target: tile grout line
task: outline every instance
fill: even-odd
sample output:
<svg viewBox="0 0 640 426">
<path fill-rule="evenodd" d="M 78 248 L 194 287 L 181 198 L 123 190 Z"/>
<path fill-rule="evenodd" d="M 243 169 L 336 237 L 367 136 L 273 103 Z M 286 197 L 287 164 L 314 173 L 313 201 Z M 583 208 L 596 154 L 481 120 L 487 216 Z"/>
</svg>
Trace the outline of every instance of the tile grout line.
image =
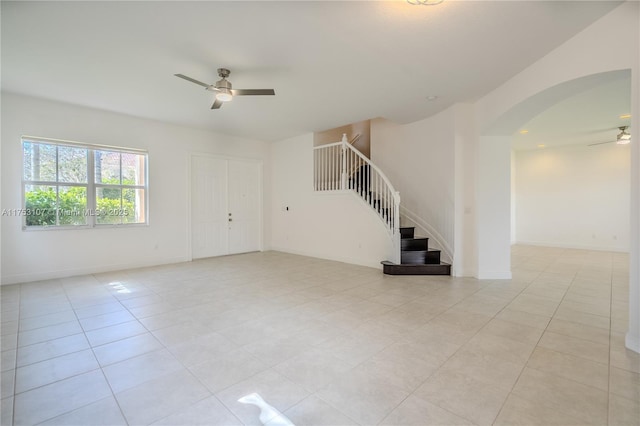
<svg viewBox="0 0 640 426">
<path fill-rule="evenodd" d="M 580 268 L 575 274 L 570 284 L 564 294 L 563 297 L 554 312 L 550 320 L 549 324 L 553 319 L 566 295 L 569 291 L 569 290 L 575 281 L 579 272 L 583 267 L 585 263 L 583 263 Z M 597 390 L 602 391 L 602 389 L 600 389 L 591 385 L 588 385 L 569 378 L 564 378 L 563 376 L 563 379 L 586 386 L 590 387 Z M 610 377 L 610 365 L 608 367 L 607 387 L 608 389 Z M 539 342 L 542 338 L 542 337 L 547 330 L 548 326 L 548 323 L 546 328 L 545 326 L 545 330 L 538 341 Z M 607 417 L 608 415 L 608 408 L 609 398 L 607 398 Z M 609 341 L 609 354 L 611 345 Z M 559 353 L 564 354 L 563 352 L 553 351 Z M 530 368 L 534 369 L 538 371 L 541 371 L 531 367 L 527 367 Z M 608 355 L 608 359 L 610 359 L 610 355 Z M 611 334 L 610 330 L 609 329 L 609 334 Z M 594 362 L 598 363 L 594 361 L 590 360 L 590 361 Z M 609 396 L 607 391 L 607 397 Z M 574 337 L 572 336 L 567 336 L 570 337 Z M 538 347 L 538 344 L 535 346 Z M 524 365 L 528 364 L 528 362 Z M 518 378 L 519 379 L 520 375 Z M 515 383 L 514 386 L 515 388 Z M 610 364 L 610 360 L 609 363 Z"/>
<path fill-rule="evenodd" d="M 435 318 L 443 313 L 448 311 L 458 305 L 462 303 L 469 298 L 474 296 L 475 295 L 476 295 L 484 289 L 486 289 L 486 285 L 485 287 L 479 288 L 472 293 L 466 296 L 462 299 L 451 306 L 445 311 L 439 314 L 435 317 L 428 319 L 430 320 L 425 323 L 426 324 Z M 565 291 L 563 296 L 555 310 L 550 319 L 550 322 L 554 317 L 559 308 L 562 301 L 564 301 L 567 294 L 570 289 L 575 284 L 577 277 L 578 276 L 574 274 L 572 281 L 573 282 L 569 285 Z M 507 305 L 503 307 L 503 308 L 493 315 L 487 324 L 483 325 L 474 335 L 469 338 L 471 339 L 483 330 L 491 320 L 495 319 L 497 315 L 498 315 L 506 309 L 507 309 L 508 305 L 507 303 Z M 407 398 L 415 393 L 415 389 L 414 391 L 410 392 L 408 396 L 403 399 L 399 404 L 392 408 L 382 419 L 383 420 L 388 417 L 388 415 L 406 400 Z M 525 287 L 517 293 L 519 295 L 509 299 L 511 302 L 517 297 L 527 290 L 530 286 L 534 284 L 535 279 L 534 279 Z M 464 344 L 461 347 L 444 361 L 443 364 L 447 362 L 452 357 L 457 353 Z M 123 303 L 119 299 L 118 302 L 119 303 L 123 306 L 124 306 L 124 309 L 130 313 L 129 308 L 121 304 Z M 612 319 L 610 314 L 609 321 L 609 327 L 611 328 Z M 119 341 L 127 339 L 129 337 L 125 337 L 125 338 L 120 339 L 113 342 L 109 342 L 109 343 L 113 343 Z M 367 361 L 365 360 L 359 363 L 354 367 L 352 368 L 355 368 L 365 362 Z M 164 348 L 168 350 L 168 348 L 164 343 L 160 342 L 160 343 Z M 369 319 L 365 322 L 365 324 L 374 322 L 372 321 L 374 320 Z M 143 324 L 143 328 L 144 328 L 153 336 L 153 332 L 149 331 Z M 546 324 L 548 325 L 544 328 L 543 333 L 548 329 L 549 325 L 549 323 Z M 301 401 L 307 400 L 306 399 L 310 396 L 315 394 L 312 393 L 310 394 Z M 378 353 L 384 350 L 386 348 L 382 348 L 376 353 Z M 133 317 L 139 322 L 139 319 L 134 315 Z M 610 328 L 609 332 L 610 340 L 611 338 L 611 330 Z M 376 356 L 374 355 L 376 354 L 372 355 L 367 359 L 371 359 L 371 357 Z M 611 348 L 611 343 L 609 340 L 609 348 Z M 609 366 L 609 373 L 610 375 L 611 366 Z M 83 333 L 86 338 L 86 332 L 83 331 Z M 394 343 L 389 343 L 386 347 L 393 344 Z M 609 352 L 609 360 L 611 356 L 611 352 Z M 528 361 L 529 360 L 525 361 L 525 367 L 528 362 Z M 611 308 L 612 300 L 611 302 L 610 300 L 610 310 Z M 411 302 L 407 302 L 404 304 L 400 306 L 402 306 Z M 498 414 L 502 411 L 502 406 Z M 113 394 L 113 390 L 111 390 L 112 395 L 116 396 Z M 215 395 L 213 395 L 216 399 L 217 400 L 219 401 Z M 444 410 L 448 412 L 450 412 L 449 410 L 443 409 Z M 397 306 L 392 308 L 394 309 L 398 308 Z M 93 352 L 93 346 L 90 346 Z M 539 337 L 538 342 L 539 344 L 541 337 L 540 339 Z M 93 353 L 95 358 L 95 350 Z M 610 292 L 614 291 L 611 288 Z M 530 354 L 529 359 L 532 358 Z M 169 353 L 173 354 L 170 350 Z M 429 379 L 427 378 L 426 377 L 425 381 Z M 534 348 L 537 347 L 537 343 Z M 15 394 L 15 389 L 14 390 L 14 396 Z M 104 375 L 104 370 L 103 372 L 103 377 Z M 504 401 L 503 403 L 503 408 L 504 406 Z M 235 416 L 233 412 L 231 413 Z M 15 388 L 15 384 L 14 383 L 14 388 Z M 339 411 L 342 413 L 342 411 L 338 410 Z M 151 291 L 155 293 L 153 290 Z M 77 319 L 77 315 L 76 313 L 76 317 Z M 181 363 L 183 366 L 185 365 Z M 16 364 L 16 368 L 17 370 L 17 366 Z M 121 410 L 121 414 L 123 414 L 122 412 Z M 540 275 L 539 273 L 538 278 Z M 301 402 L 300 400 L 298 403 Z M 100 363 L 97 364 L 100 365 Z M 511 394 L 511 392 L 508 393 Z M 68 299 L 68 294 L 67 297 Z M 75 313 L 75 308 L 74 311 Z M 116 325 L 118 324 L 113 324 Z M 17 352 L 17 347 L 16 350 Z M 258 374 L 260 373 L 255 373 Z M 106 381 L 106 376 L 105 379 Z M 516 382 L 517 384 L 517 379 Z M 513 385 L 512 388 L 513 390 Z M 223 406 L 225 405 L 224 403 Z M 295 403 L 294 406 L 296 405 Z M 456 413 L 451 413 L 454 414 Z"/>
<path fill-rule="evenodd" d="M 77 315 L 76 311 L 73 307 L 73 304 L 69 298 L 67 291 L 63 286 L 66 296 L 72 308 L 78 322 L 78 323 L 83 331 L 83 334 L 88 344 L 95 361 L 100 371 L 105 382 L 109 388 L 111 392 L 111 396 L 117 405 L 121 415 L 125 421 L 129 426 L 129 423 L 125 416 L 112 388 L 96 355 L 93 347 L 90 342 L 82 325 Z M 101 399 L 84 405 L 80 407 L 77 407 L 67 412 L 54 417 L 52 418 L 58 417 L 62 415 L 68 414 L 78 409 L 85 407 L 101 400 Z M 97 280 L 93 274 L 90 276 Z M 51 419 L 47 419 L 46 421 Z"/>
<path fill-rule="evenodd" d="M 526 361 L 525 361 L 521 370 L 508 393 L 501 407 L 493 421 L 492 424 L 495 424 L 495 422 L 504 408 L 504 406 L 511 395 L 513 395 L 513 390 L 514 390 L 524 371 L 526 369 L 532 354 L 534 353 L 546 331 L 549 325 L 553 319 L 571 285 L 570 283 L 565 291 L 562 298 L 558 304 L 542 332 L 540 336 L 536 342 L 534 347 Z M 520 294 L 522 293 L 534 283 L 535 279 L 527 285 L 527 286 Z M 536 278 L 537 279 L 548 269 L 548 265 Z M 575 279 L 576 272 L 573 277 L 571 282 L 573 282 Z"/>
<path fill-rule="evenodd" d="M 61 282 L 61 287 L 65 294 L 65 296 L 71 307 L 71 309 L 82 332 L 73 335 L 82 334 L 87 341 L 89 348 L 92 352 L 95 361 L 98 366 L 98 368 L 80 373 L 51 382 L 23 392 L 24 393 L 56 383 L 94 371 L 101 370 L 100 365 L 90 344 L 86 336 L 86 333 L 78 318 L 72 303 L 68 296 L 67 292 Z M 42 420 L 39 424 L 58 417 L 67 414 L 96 402 L 98 401 L 94 401 L 90 403 L 70 410 L 62 413 L 50 418 Z M 43 362 L 52 359 L 58 358 L 62 356 L 68 355 L 88 350 L 89 349 L 84 349 L 72 352 L 68 354 L 64 354 L 56 357 L 52 357 L 39 362 Z M 35 364 L 38 362 L 25 365 L 26 366 Z M 67 336 L 63 336 L 59 338 L 69 337 Z M 39 342 L 35 344 L 43 343 L 44 342 Z M 105 376 L 105 381 L 108 383 Z M 55 339 L 44 341 L 51 341 Z M 102 372 L 104 378 L 104 372 Z"/>
<path fill-rule="evenodd" d="M 438 373 L 447 362 L 452 358 L 472 339 L 481 332 L 482 329 L 501 312 L 505 309 L 507 305 L 493 315 L 490 320 L 481 327 L 471 336 L 455 351 L 442 362 L 439 367 L 435 370 L 399 403 L 389 411 L 379 423 L 385 419 L 398 407 L 411 396 L 415 394 L 416 390 L 429 380 L 433 376 Z M 425 325 L 462 303 L 467 299 L 477 294 L 492 283 L 489 283 L 466 296 L 445 310 L 429 320 Z M 435 402 L 424 400 L 427 402 L 436 406 L 441 409 L 470 422 L 473 423 L 475 422 L 461 414 L 455 413 L 444 407 L 443 407 Z M 512 301 L 526 289 L 526 288 L 520 291 L 517 296 L 516 296 L 510 300 Z M 421 397 L 415 396 L 417 398 L 422 399 Z M 494 282 L 497 280 L 488 280 Z"/>
<path fill-rule="evenodd" d="M 611 410 L 610 404 L 611 396 L 611 391 L 610 387 L 611 377 L 611 371 L 612 367 L 611 362 L 611 350 L 612 346 L 611 342 L 612 334 L 613 300 L 613 283 L 614 263 L 614 259 L 612 255 L 610 260 L 611 264 L 610 274 L 609 311 L 609 333 L 607 357 L 608 361 L 608 365 L 607 390 L 607 399 L 606 403 L 607 411 L 607 425 L 611 416 L 610 412 Z"/>
<path fill-rule="evenodd" d="M 209 389 L 198 377 L 194 375 L 192 371 L 178 359 L 165 343 L 164 343 L 155 336 L 152 331 L 147 328 L 139 319 L 137 316 L 132 313 L 126 305 L 122 304 L 122 302 L 116 298 L 126 311 L 135 318 L 136 322 L 140 323 L 143 328 L 145 328 L 150 335 L 154 337 L 168 354 L 182 366 L 188 374 L 196 380 L 209 394 L 209 395 L 189 405 L 188 408 L 202 401 L 211 397 L 214 397 L 222 406 L 226 407 L 226 405 L 211 391 Z M 104 374 L 101 364 L 98 362 L 102 371 L 106 381 L 112 391 L 113 397 L 116 402 L 124 420 L 129 424 L 129 422 L 124 413 L 121 407 L 119 402 L 114 393 L 110 383 Z M 108 365 L 112 365 L 145 355 L 154 351 L 151 351 L 128 358 Z M 163 377 L 167 376 L 173 373 L 168 373 L 157 377 L 153 379 L 148 380 L 128 389 L 133 389 L 136 387 L 153 380 Z M 239 421 L 239 425 L 243 423 L 237 416 L 234 412 L 227 408 L 227 410 Z M 168 417 L 169 417 L 177 413 L 172 413 L 154 421 L 154 423 Z M 165 297 L 152 290 L 151 290 L 154 294 L 160 296 L 164 301 Z M 127 339 L 134 336 L 130 336 L 116 341 L 107 343 L 108 344 Z M 174 312 L 181 309 L 178 308 L 169 312 Z M 93 351 L 93 346 L 90 345 L 92 349 Z M 167 326 L 167 328 L 172 326 Z"/>
<path fill-rule="evenodd" d="M 120 414 L 128 426 L 130 424 L 123 410 L 110 382 L 109 381 L 104 371 L 104 368 L 97 358 L 95 354 L 94 347 L 89 340 L 85 331 L 85 336 L 93 353 L 97 363 L 101 371 L 105 381 L 111 392 L 113 398 L 118 407 Z M 125 311 L 133 317 L 137 323 L 138 323 L 151 335 L 155 337 L 151 331 L 142 323 L 140 322 L 138 317 L 131 313 L 128 307 L 122 303 L 122 301 L 118 297 L 114 295 L 114 299 L 123 307 Z M 102 346 L 124 340 L 128 338 L 135 337 L 143 334 L 133 336 L 125 337 L 114 341 L 105 343 L 96 347 Z M 172 352 L 168 350 L 164 343 L 156 338 L 160 344 L 171 356 L 171 357 L 175 359 L 175 357 Z M 121 362 L 141 356 L 142 356 L 147 354 L 151 352 L 145 352 L 145 353 L 119 361 Z M 94 274 L 90 275 L 99 282 L 101 287 L 105 287 L 105 284 L 100 281 Z M 136 387 L 154 379 L 150 379 L 131 388 L 132 389 Z M 167 376 L 172 373 L 168 373 L 162 375 L 156 378 Z M 159 295 L 153 290 L 149 289 L 154 295 Z M 186 369 L 186 368 L 181 362 L 180 364 Z M 116 363 L 108 364 L 110 365 L 118 364 Z M 143 284 L 145 288 L 149 288 Z M 190 375 L 192 373 L 189 371 Z M 122 391 L 129 390 L 126 389 Z M 180 361 L 176 359 L 176 361 Z"/>
<path fill-rule="evenodd" d="M 13 398 L 12 411 L 12 426 L 15 426 L 16 422 L 15 416 L 16 412 L 16 387 L 17 365 L 19 344 L 20 326 L 21 315 L 22 301 L 22 283 L 19 286 L 18 311 L 17 325 L 16 336 L 16 358 L 14 368 Z"/>
</svg>

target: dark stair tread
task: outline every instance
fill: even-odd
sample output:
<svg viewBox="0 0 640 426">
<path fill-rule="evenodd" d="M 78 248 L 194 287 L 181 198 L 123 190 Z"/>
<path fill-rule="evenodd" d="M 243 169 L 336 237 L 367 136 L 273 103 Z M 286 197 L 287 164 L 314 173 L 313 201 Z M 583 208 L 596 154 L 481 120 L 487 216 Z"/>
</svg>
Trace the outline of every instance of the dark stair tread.
<svg viewBox="0 0 640 426">
<path fill-rule="evenodd" d="M 415 238 L 415 227 L 400 227 L 401 247 L 401 263 L 397 264 L 387 261 L 380 262 L 383 266 L 383 273 L 389 275 L 451 275 L 451 265 L 440 260 L 441 250 L 428 248 L 428 237 L 422 237 Z"/>
<path fill-rule="evenodd" d="M 401 250 L 405 251 L 428 250 L 428 238 L 424 237 L 417 238 L 405 238 L 401 239 Z"/>
<path fill-rule="evenodd" d="M 383 269 L 383 273 L 389 275 L 451 275 L 451 265 L 443 262 L 436 264 L 398 264 L 388 261 L 382 261 Z"/>
</svg>

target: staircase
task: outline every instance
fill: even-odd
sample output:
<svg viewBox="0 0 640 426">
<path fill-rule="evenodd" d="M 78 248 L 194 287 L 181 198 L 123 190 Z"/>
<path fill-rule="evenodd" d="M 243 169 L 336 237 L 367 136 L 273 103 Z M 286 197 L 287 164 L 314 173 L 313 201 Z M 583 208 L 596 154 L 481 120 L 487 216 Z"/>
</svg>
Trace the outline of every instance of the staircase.
<svg viewBox="0 0 640 426">
<path fill-rule="evenodd" d="M 395 246 L 399 253 L 399 209 L 400 197 L 382 171 L 377 167 L 348 141 L 345 134 L 340 142 L 314 147 L 314 191 L 319 192 L 342 191 L 351 191 L 355 193 L 375 211 L 387 229 Z"/>
<path fill-rule="evenodd" d="M 383 266 L 383 273 L 390 275 L 450 275 L 451 271 L 451 265 L 440 261 L 441 250 L 429 249 L 428 244 L 428 238 L 418 238 L 414 237 L 415 227 L 400 227 L 401 244 L 401 260 L 399 264 L 388 261 L 380 262 Z"/>
<path fill-rule="evenodd" d="M 393 275 L 450 275 L 451 265 L 440 262 L 440 250 L 429 250 L 427 238 L 414 238 L 414 228 L 403 228 L 399 227 L 400 217 L 400 197 L 382 171 L 350 143 L 345 134 L 339 142 L 314 147 L 314 188 L 315 192 L 351 191 L 360 197 L 377 215 L 389 233 L 392 261 L 382 261 L 383 273 Z"/>
</svg>

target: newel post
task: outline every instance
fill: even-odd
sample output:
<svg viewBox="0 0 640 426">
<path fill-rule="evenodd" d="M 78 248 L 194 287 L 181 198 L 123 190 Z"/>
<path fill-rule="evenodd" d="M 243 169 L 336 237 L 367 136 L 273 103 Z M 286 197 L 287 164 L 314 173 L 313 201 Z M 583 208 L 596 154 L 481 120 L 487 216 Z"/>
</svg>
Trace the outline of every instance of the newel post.
<svg viewBox="0 0 640 426">
<path fill-rule="evenodd" d="M 347 186 L 347 145 L 348 141 L 347 138 L 346 133 L 343 133 L 341 141 L 341 190 L 345 190 Z"/>
<path fill-rule="evenodd" d="M 400 223 L 400 194 L 397 190 L 393 193 L 394 205 L 394 221 L 393 225 L 394 249 L 395 263 L 401 263 L 401 246 Z"/>
</svg>

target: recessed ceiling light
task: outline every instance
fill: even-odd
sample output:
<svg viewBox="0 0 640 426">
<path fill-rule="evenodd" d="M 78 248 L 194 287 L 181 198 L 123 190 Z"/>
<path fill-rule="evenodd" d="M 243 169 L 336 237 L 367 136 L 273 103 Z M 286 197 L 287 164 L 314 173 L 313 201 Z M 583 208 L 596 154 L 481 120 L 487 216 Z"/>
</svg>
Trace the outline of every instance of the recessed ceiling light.
<svg viewBox="0 0 640 426">
<path fill-rule="evenodd" d="M 631 114 L 622 114 L 624 115 L 620 115 L 619 118 L 622 119 L 627 119 L 631 118 Z"/>
<path fill-rule="evenodd" d="M 538 144 L 537 147 L 539 148 L 543 148 L 546 146 L 543 144 Z"/>
<path fill-rule="evenodd" d="M 529 130 L 523 129 L 524 130 L 520 130 L 519 133 L 524 135 L 525 134 L 529 133 Z"/>
<path fill-rule="evenodd" d="M 438 96 L 434 95 L 431 95 L 426 97 L 426 99 L 429 101 L 434 101 L 438 99 Z"/>
</svg>

